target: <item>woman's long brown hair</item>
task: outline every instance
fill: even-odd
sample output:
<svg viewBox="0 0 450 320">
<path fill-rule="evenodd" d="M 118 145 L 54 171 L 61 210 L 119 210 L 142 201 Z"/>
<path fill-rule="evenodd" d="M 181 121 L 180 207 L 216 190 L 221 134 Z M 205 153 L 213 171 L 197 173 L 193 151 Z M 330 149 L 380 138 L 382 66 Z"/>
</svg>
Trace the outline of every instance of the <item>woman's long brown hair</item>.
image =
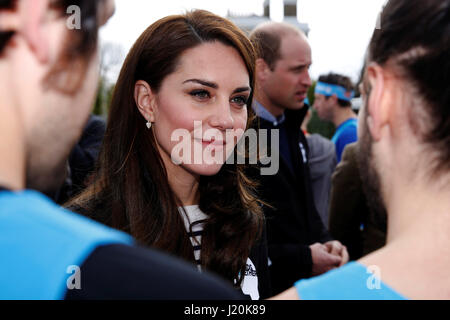
<svg viewBox="0 0 450 320">
<path fill-rule="evenodd" d="M 164 18 L 151 25 L 138 39 L 129 53 L 123 66 L 114 92 L 109 114 L 107 128 L 93 183 L 67 205 L 72 209 L 115 228 L 128 232 L 143 244 L 158 248 L 190 261 L 194 261 L 193 250 L 178 208 L 183 205 L 169 186 L 166 170 L 157 148 L 153 135 L 149 134 L 142 116 L 139 112 L 134 99 L 134 87 L 137 80 L 145 80 L 157 93 L 164 78 L 174 71 L 180 57 L 184 51 L 206 42 L 219 41 L 234 48 L 240 53 L 249 74 L 251 88 L 254 89 L 255 49 L 244 33 L 228 20 L 203 10 L 198 10 L 182 15 L 175 15 Z M 234 164 L 225 164 L 217 175 L 211 177 L 201 176 L 200 181 L 200 209 L 209 216 L 205 223 L 202 238 L 201 264 L 205 268 L 221 275 L 239 286 L 242 280 L 250 250 L 261 233 L 263 217 L 260 205 L 255 194 L 255 184 L 244 175 L 244 165 Z M 248 128 L 254 116 L 251 106 L 252 95 L 248 103 Z"/>
</svg>

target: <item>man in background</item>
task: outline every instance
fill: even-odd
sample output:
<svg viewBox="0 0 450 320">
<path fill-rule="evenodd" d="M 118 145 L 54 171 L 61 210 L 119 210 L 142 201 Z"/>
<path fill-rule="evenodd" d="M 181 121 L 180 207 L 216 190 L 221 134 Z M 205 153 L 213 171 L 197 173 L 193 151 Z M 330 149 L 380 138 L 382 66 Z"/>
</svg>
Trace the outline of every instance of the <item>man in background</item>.
<svg viewBox="0 0 450 320">
<path fill-rule="evenodd" d="M 348 255 L 346 249 L 340 242 L 332 240 L 320 218 L 315 206 L 312 192 L 308 162 L 308 147 L 305 135 L 301 132 L 300 127 L 308 109 L 304 103 L 308 90 L 312 83 L 309 74 L 309 68 L 311 64 L 311 49 L 304 33 L 289 25 L 281 23 L 269 23 L 258 26 L 249 36 L 259 49 L 259 56 L 256 62 L 256 81 L 257 87 L 254 108 L 257 115 L 257 129 L 279 130 L 280 164 L 278 172 L 274 175 L 260 176 L 260 194 L 262 199 L 273 207 L 264 207 L 264 212 L 267 219 L 267 229 L 270 264 L 271 283 L 274 295 L 290 287 L 298 279 L 321 274 L 348 262 Z M 279 141 L 271 141 L 271 146 Z"/>
<path fill-rule="evenodd" d="M 351 101 L 354 95 L 354 86 L 349 77 L 337 74 L 332 73 L 320 76 L 315 88 L 315 98 L 314 107 L 317 111 L 319 117 L 323 120 L 331 122 L 335 125 L 336 131 L 331 141 L 335 144 L 338 164 L 341 160 L 343 151 L 346 145 L 357 141 L 357 116 L 352 109 Z"/>
</svg>

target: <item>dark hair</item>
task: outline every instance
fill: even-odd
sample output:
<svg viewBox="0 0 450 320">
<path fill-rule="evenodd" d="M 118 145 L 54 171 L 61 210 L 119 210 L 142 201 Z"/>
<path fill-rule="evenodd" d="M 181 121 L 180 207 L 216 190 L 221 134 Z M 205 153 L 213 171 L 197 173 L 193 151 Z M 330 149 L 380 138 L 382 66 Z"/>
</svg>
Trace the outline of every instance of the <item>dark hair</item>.
<svg viewBox="0 0 450 320">
<path fill-rule="evenodd" d="M 330 73 L 326 75 L 321 75 L 317 81 L 335 85 L 336 85 L 344 87 L 347 91 L 351 91 L 355 90 L 355 86 L 354 85 L 349 77 L 334 73 Z M 338 105 L 341 107 L 351 107 L 351 102 L 346 100 L 338 99 Z"/>
<path fill-rule="evenodd" d="M 98 26 L 97 15 L 100 4 L 105 0 L 56 0 L 49 3 L 49 9 L 55 10 L 60 14 L 61 18 L 66 15 L 66 11 L 69 6 L 74 5 L 80 7 L 81 19 L 81 29 L 68 30 L 69 35 L 66 39 L 65 48 L 61 54 L 58 61 L 46 78 L 47 83 L 67 93 L 72 93 L 76 91 L 84 78 L 84 75 L 87 69 L 88 58 L 95 52 L 97 44 L 98 32 Z M 9 41 L 14 35 L 14 31 L 0 31 L 0 56 Z M 0 10 L 16 10 L 18 2 L 24 0 L 0 0 Z M 63 83 L 61 77 L 62 71 L 65 75 Z"/>
<path fill-rule="evenodd" d="M 4 48 L 8 42 L 14 34 L 14 32 L 10 31 L 4 31 L 0 30 L 0 57 L 2 53 Z M 0 0 L 0 10 L 15 10 L 15 9 L 17 5 L 17 0 Z"/>
<path fill-rule="evenodd" d="M 272 71 L 275 69 L 276 63 L 281 57 L 281 44 L 283 37 L 289 34 L 302 34 L 302 31 L 290 25 L 285 23 L 280 23 L 271 22 L 267 23 L 264 23 L 255 28 L 250 34 L 250 38 L 253 43 L 257 49 L 258 57 L 263 59 L 267 64 Z"/>
<path fill-rule="evenodd" d="M 255 51 L 249 39 L 232 22 L 206 11 L 198 10 L 182 15 L 169 16 L 154 23 L 140 36 L 127 56 L 114 91 L 104 143 L 100 154 L 99 165 L 93 185 L 68 204 L 78 211 L 118 229 L 128 232 L 142 243 L 162 249 L 190 261 L 194 261 L 193 249 L 178 209 L 182 204 L 170 187 L 165 167 L 161 158 L 153 135 L 149 135 L 134 99 L 134 87 L 137 80 L 144 80 L 157 92 L 164 78 L 174 71 L 182 53 L 203 43 L 217 41 L 233 47 L 238 51 L 245 63 L 250 79 L 250 86 L 254 89 Z M 251 248 L 260 235 L 263 218 L 261 208 L 254 194 L 254 185 L 244 174 L 244 165 L 225 164 L 217 175 L 211 177 L 201 176 L 199 186 L 200 208 L 208 217 L 203 229 L 201 261 L 202 266 L 240 284 L 245 273 L 245 265 Z M 249 118 L 248 127 L 253 116 L 252 108 L 248 107 Z M 248 105 L 252 103 L 251 96 Z"/>
<path fill-rule="evenodd" d="M 430 144 L 437 155 L 433 162 L 430 166 L 435 174 L 450 170 L 450 69 L 450 0 L 390 0 L 381 14 L 381 28 L 375 30 L 370 43 L 368 61 L 376 63 L 391 70 L 407 83 L 408 92 L 411 93 L 411 111 L 409 115 L 409 121 L 415 132 L 419 133 L 423 141 Z"/>
</svg>

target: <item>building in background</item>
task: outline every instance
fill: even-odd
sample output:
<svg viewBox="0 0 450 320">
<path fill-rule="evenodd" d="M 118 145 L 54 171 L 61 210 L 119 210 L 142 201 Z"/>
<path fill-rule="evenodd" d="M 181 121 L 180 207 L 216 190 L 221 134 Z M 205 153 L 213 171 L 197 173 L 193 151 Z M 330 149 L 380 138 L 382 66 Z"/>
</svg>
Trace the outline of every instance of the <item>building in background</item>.
<svg viewBox="0 0 450 320">
<path fill-rule="evenodd" d="M 271 11 L 271 5 L 270 0 L 265 0 L 263 6 L 264 4 L 264 16 L 259 16 L 254 14 L 250 15 L 241 15 L 241 14 L 229 11 L 227 18 L 234 22 L 235 24 L 248 33 L 261 23 L 265 22 L 270 21 Z M 297 16 L 298 11 L 297 6 L 298 0 L 284 0 L 284 17 L 283 21 L 292 25 L 304 31 L 307 36 L 310 30 L 308 24 L 299 22 Z"/>
</svg>

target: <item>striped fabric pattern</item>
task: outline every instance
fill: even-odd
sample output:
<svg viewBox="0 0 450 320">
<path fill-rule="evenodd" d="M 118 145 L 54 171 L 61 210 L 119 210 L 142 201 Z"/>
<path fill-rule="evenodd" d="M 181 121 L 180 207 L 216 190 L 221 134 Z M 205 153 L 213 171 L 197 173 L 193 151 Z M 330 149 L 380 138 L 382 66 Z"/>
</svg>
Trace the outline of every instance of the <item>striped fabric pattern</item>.
<svg viewBox="0 0 450 320">
<path fill-rule="evenodd" d="M 185 215 L 181 208 L 179 208 L 179 211 L 184 220 L 185 226 L 191 241 L 194 251 L 194 256 L 197 264 L 197 268 L 201 271 L 201 241 L 203 230 L 203 224 L 201 221 L 207 220 L 207 215 L 202 212 L 197 205 L 193 206 L 188 206 L 184 207 Z"/>
<path fill-rule="evenodd" d="M 188 206 L 184 207 L 185 214 L 181 208 L 178 209 L 183 218 L 185 226 L 191 241 L 193 247 L 195 260 L 196 260 L 198 270 L 202 272 L 201 263 L 201 244 L 204 222 L 209 217 L 201 211 L 197 205 L 193 206 Z M 247 261 L 245 274 L 241 286 L 242 292 L 253 300 L 258 300 L 260 296 L 258 288 L 258 278 L 256 268 L 252 261 L 248 257 Z"/>
</svg>

